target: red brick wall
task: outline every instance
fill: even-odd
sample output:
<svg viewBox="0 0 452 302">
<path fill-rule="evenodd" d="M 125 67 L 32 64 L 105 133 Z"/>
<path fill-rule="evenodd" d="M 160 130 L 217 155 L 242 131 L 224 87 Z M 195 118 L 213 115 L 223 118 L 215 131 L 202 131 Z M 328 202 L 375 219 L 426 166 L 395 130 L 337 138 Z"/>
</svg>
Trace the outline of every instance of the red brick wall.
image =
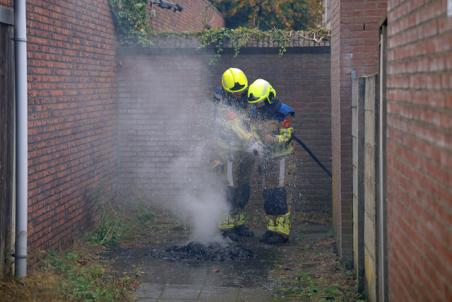
<svg viewBox="0 0 452 302">
<path fill-rule="evenodd" d="M 9 6 L 11 7 L 13 4 L 13 0 L 0 0 L 0 5 Z"/>
<path fill-rule="evenodd" d="M 115 115 L 115 94 L 116 40 L 110 11 L 107 0 L 71 0 L 67 1 L 53 0 L 28 0 L 27 4 L 28 40 L 29 122 L 29 241 L 31 250 L 38 248 L 55 248 L 69 240 L 87 224 L 92 203 L 88 195 L 89 191 L 101 185 L 109 187 L 113 165 L 113 146 Z"/>
<path fill-rule="evenodd" d="M 115 88 L 116 64 L 116 38 L 108 0 L 71 0 L 67 1 L 49 0 L 28 0 L 27 5 L 28 40 L 29 122 L 29 243 L 31 249 L 55 248 L 68 242 L 89 223 L 89 214 L 93 204 L 89 193 L 102 187 L 108 190 L 111 185 L 114 162 L 114 134 L 116 121 Z M 185 8 L 182 14 L 156 8 L 157 16 L 152 19 L 157 30 L 200 30 L 207 24 L 212 27 L 224 25 L 221 15 L 204 1 L 178 1 Z M 0 5 L 14 5 L 12 0 L 0 0 Z"/>
<path fill-rule="evenodd" d="M 211 56 L 199 54 L 163 54 L 158 50 L 152 54 L 130 52 L 121 56 L 122 65 L 119 70 L 118 86 L 120 95 L 119 104 L 119 147 L 118 188 L 135 192 L 144 192 L 152 196 L 154 200 L 170 201 L 178 192 L 177 186 L 168 171 L 178 156 L 182 156 L 193 142 L 200 140 L 206 142 L 206 137 L 197 137 L 201 131 L 193 131 L 191 125 L 181 119 L 187 119 L 186 115 L 196 115 L 201 109 L 211 105 L 210 99 L 212 90 L 220 85 L 221 73 L 230 66 L 238 66 L 246 72 L 250 81 L 262 77 L 270 81 L 277 90 L 281 99 L 295 108 L 297 112 L 294 125 L 295 130 L 298 134 L 326 166 L 330 168 L 331 153 L 330 98 L 330 56 L 327 47 L 319 47 L 317 51 L 301 53 L 287 53 L 280 57 L 275 50 L 270 54 L 256 52 L 249 54 L 243 49 L 238 57 L 234 58 L 228 54 L 223 55 L 218 65 L 212 68 L 208 64 Z M 297 185 L 296 208 L 308 211 L 329 212 L 331 208 L 331 180 L 300 147 L 296 146 Z M 198 118 L 202 124 L 210 123 L 212 111 L 208 117 Z M 257 197 L 261 200 L 260 193 Z"/>
<path fill-rule="evenodd" d="M 352 261 L 352 160 L 351 112 L 352 73 L 358 76 L 376 73 L 378 68 L 378 37 L 379 27 L 386 13 L 386 0 L 376 0 L 372 1 L 364 0 L 335 0 L 330 7 L 332 11 L 331 15 L 332 41 L 331 55 L 332 59 L 331 63 L 332 111 L 333 195 L 333 214 L 339 253 L 347 263 Z"/>
<path fill-rule="evenodd" d="M 182 12 L 174 12 L 171 10 L 159 8 L 156 4 L 152 6 L 155 12 L 155 16 L 151 14 L 151 24 L 153 29 L 158 32 L 169 32 L 174 31 L 178 32 L 201 31 L 207 28 L 215 28 L 224 26 L 224 20 L 220 12 L 206 0 L 178 0 L 172 2 L 181 5 L 183 8 Z"/>
<path fill-rule="evenodd" d="M 451 215 L 452 201 L 452 17 L 447 18 L 447 0 L 429 1 L 396 1 L 390 0 L 388 18 L 388 53 L 387 96 L 388 107 L 387 126 L 387 189 L 389 284 L 390 301 L 452 301 L 452 293 Z"/>
</svg>

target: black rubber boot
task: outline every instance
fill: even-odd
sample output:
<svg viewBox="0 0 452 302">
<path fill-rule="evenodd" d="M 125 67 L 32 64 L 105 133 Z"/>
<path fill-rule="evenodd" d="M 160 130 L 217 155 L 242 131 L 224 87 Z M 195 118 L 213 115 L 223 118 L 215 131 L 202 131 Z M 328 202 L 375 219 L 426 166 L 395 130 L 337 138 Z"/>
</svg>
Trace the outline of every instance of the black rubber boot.
<svg viewBox="0 0 452 302">
<path fill-rule="evenodd" d="M 222 236 L 226 238 L 228 238 L 233 241 L 238 241 L 240 238 L 240 236 L 235 233 L 234 229 L 228 229 L 226 230 L 222 230 Z"/>
<path fill-rule="evenodd" d="M 266 231 L 260 241 L 269 244 L 282 244 L 288 242 L 289 239 L 288 236 L 283 235 L 275 232 L 270 231 Z"/>
<path fill-rule="evenodd" d="M 241 237 L 254 237 L 254 234 L 252 230 L 248 227 L 244 225 L 241 225 L 233 229 L 236 234 Z"/>
<path fill-rule="evenodd" d="M 253 231 L 248 228 L 248 227 L 244 225 L 241 225 L 234 228 L 222 231 L 222 235 L 232 240 L 233 241 L 237 241 L 242 237 L 253 237 L 254 235 Z"/>
</svg>

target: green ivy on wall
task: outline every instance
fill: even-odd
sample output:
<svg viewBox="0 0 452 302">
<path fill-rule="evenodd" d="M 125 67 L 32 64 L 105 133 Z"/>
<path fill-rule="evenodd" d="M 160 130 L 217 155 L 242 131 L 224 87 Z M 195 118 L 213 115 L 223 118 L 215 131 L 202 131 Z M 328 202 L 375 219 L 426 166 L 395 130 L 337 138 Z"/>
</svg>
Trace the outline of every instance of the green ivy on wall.
<svg viewBox="0 0 452 302">
<path fill-rule="evenodd" d="M 155 36 L 178 37 L 191 37 L 195 36 L 198 38 L 202 48 L 214 48 L 215 54 L 210 63 L 215 64 L 224 52 L 224 48 L 233 48 L 235 58 L 240 52 L 241 48 L 248 46 L 251 44 L 270 43 L 279 48 L 279 55 L 283 55 L 292 40 L 297 39 L 303 39 L 312 41 L 315 43 L 320 43 L 325 40 L 328 40 L 330 35 L 329 31 L 325 29 L 319 29 L 308 31 L 293 31 L 278 29 L 274 29 L 265 31 L 255 28 L 250 28 L 240 27 L 235 29 L 223 28 L 210 29 L 197 33 L 172 33 L 158 34 Z"/>
<path fill-rule="evenodd" d="M 212 48 L 216 52 L 210 62 L 212 64 L 216 64 L 221 57 L 225 48 L 232 48 L 235 58 L 243 47 L 247 47 L 253 44 L 263 44 L 270 43 L 279 48 L 279 55 L 283 55 L 290 43 L 295 39 L 301 39 L 311 41 L 314 43 L 320 43 L 329 39 L 331 33 L 327 30 L 322 28 L 308 31 L 291 31 L 278 29 L 274 29 L 266 31 L 254 28 L 247 28 L 241 27 L 236 29 L 222 28 L 210 29 L 199 32 L 173 32 L 157 33 L 151 36 L 151 38 L 181 39 L 194 38 L 198 39 L 200 44 L 200 48 Z"/>
<path fill-rule="evenodd" d="M 148 0 L 109 0 L 109 1 L 114 17 L 115 26 L 118 33 L 119 39 L 121 44 L 130 45 L 130 44 L 149 45 L 150 43 L 149 37 L 152 32 L 150 24 L 150 17 L 148 11 Z"/>
<path fill-rule="evenodd" d="M 329 32 L 323 28 L 307 31 L 298 31 L 279 29 L 263 30 L 255 28 L 251 28 L 241 27 L 233 29 L 229 28 L 222 28 L 208 29 L 201 32 L 186 32 L 180 33 L 176 32 L 158 33 L 153 33 L 150 24 L 150 17 L 148 11 L 147 0 L 109 0 L 114 17 L 116 29 L 118 33 L 121 45 L 139 45 L 145 47 L 152 45 L 152 39 L 161 37 L 178 39 L 185 38 L 196 38 L 199 40 L 200 48 L 213 48 L 215 52 L 210 64 L 215 64 L 224 52 L 224 48 L 232 48 L 234 52 L 234 57 L 240 53 L 241 48 L 254 44 L 262 44 L 271 43 L 272 46 L 278 47 L 280 56 L 284 54 L 291 41 L 299 39 L 309 40 L 315 43 L 320 43 L 324 40 L 329 39 Z"/>
</svg>

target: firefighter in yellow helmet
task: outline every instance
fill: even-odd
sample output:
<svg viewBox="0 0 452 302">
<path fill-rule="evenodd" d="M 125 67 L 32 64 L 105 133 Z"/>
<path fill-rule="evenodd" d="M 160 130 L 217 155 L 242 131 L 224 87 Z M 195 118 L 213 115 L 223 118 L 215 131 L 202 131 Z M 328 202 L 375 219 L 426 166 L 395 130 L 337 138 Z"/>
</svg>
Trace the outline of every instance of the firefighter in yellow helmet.
<svg viewBox="0 0 452 302">
<path fill-rule="evenodd" d="M 245 225 L 245 216 L 242 211 L 248 202 L 250 195 L 250 183 L 251 171 L 254 161 L 254 157 L 248 150 L 253 137 L 249 124 L 249 119 L 247 113 L 247 95 L 248 81 L 246 76 L 243 71 L 237 68 L 229 68 L 223 73 L 221 81 L 222 87 L 217 88 L 214 92 L 214 130 L 216 139 L 215 146 L 215 158 L 213 164 L 224 178 L 225 184 L 226 198 L 230 208 L 230 212 L 227 218 L 219 224 L 224 236 L 236 240 L 241 236 L 249 237 L 253 235 L 252 231 Z"/>
<path fill-rule="evenodd" d="M 254 131 L 264 144 L 265 152 L 260 158 L 259 163 L 259 169 L 261 173 L 262 180 L 264 207 L 267 218 L 267 229 L 261 241 L 271 244 L 283 243 L 288 241 L 291 227 L 290 210 L 288 199 L 291 195 L 286 188 L 291 179 L 289 179 L 292 171 L 287 171 L 293 167 L 292 157 L 290 156 L 293 152 L 292 138 L 293 130 L 291 123 L 295 113 L 293 109 L 288 105 L 278 100 L 275 89 L 266 80 L 258 79 L 249 86 L 248 93 L 248 103 L 252 106 L 250 116 Z"/>
</svg>

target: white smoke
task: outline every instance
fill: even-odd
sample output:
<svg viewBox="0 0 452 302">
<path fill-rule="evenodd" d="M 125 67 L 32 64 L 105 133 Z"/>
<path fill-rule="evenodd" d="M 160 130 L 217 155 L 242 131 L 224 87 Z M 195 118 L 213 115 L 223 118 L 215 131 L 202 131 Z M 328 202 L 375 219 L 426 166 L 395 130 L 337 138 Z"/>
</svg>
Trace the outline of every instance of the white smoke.
<svg viewBox="0 0 452 302">
<path fill-rule="evenodd" d="M 121 143 L 121 154 L 127 154 L 120 162 L 120 171 L 131 188 L 125 187 L 125 191 L 132 190 L 145 193 L 153 203 L 171 211 L 183 222 L 190 226 L 191 234 L 190 239 L 205 243 L 222 241 L 219 231 L 219 224 L 227 215 L 229 210 L 224 190 L 225 177 L 209 171 L 210 152 L 214 144 L 213 108 L 212 97 L 214 83 L 220 83 L 221 73 L 213 75 L 204 57 L 186 55 L 166 57 L 167 56 L 130 55 L 123 58 L 119 83 L 121 98 L 119 109 L 121 115 L 119 131 Z M 213 80 L 212 75 L 219 80 Z"/>
<path fill-rule="evenodd" d="M 225 242 L 219 231 L 219 224 L 227 215 L 229 211 L 228 205 L 225 199 L 223 181 L 220 176 L 208 170 L 207 154 L 210 147 L 209 144 L 204 142 L 188 150 L 174 161 L 170 168 L 171 174 L 174 182 L 180 182 L 183 188 L 177 196 L 172 210 L 176 215 L 191 227 L 191 233 L 190 240 L 206 244 L 214 242 Z"/>
</svg>

